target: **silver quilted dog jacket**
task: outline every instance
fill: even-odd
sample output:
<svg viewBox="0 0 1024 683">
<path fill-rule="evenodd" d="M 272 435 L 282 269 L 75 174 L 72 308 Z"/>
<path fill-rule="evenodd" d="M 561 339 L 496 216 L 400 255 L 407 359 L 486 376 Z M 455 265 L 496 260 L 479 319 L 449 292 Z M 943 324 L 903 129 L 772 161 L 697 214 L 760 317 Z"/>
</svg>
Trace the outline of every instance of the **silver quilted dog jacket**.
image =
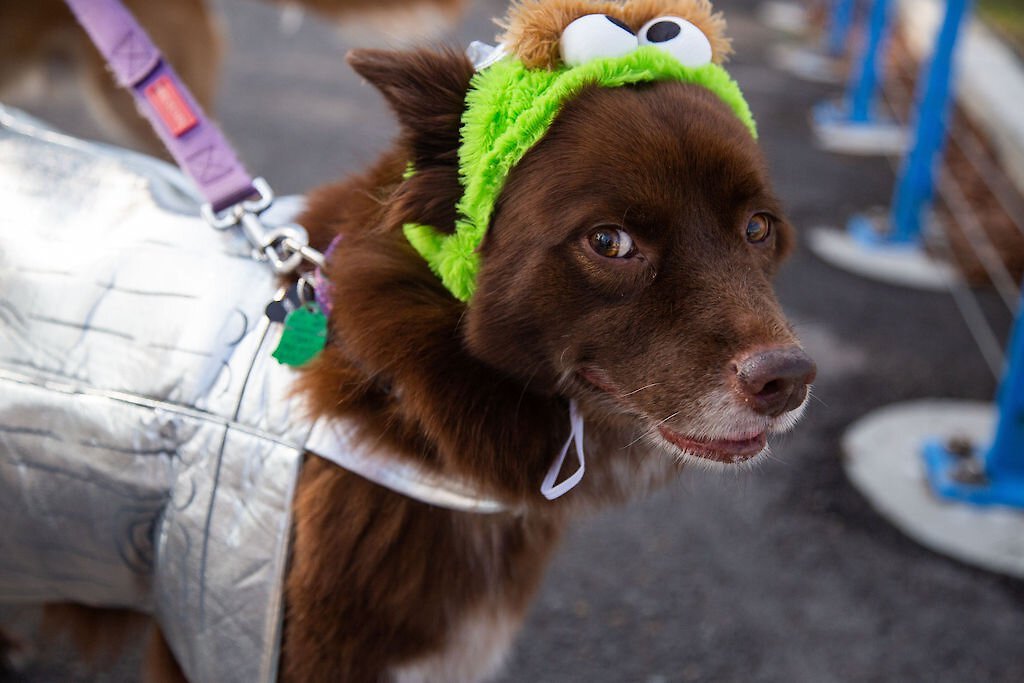
<svg viewBox="0 0 1024 683">
<path fill-rule="evenodd" d="M 70 601 L 88 605 L 129 607 L 156 615 L 190 681 L 251 682 L 275 678 L 292 494 L 310 425 L 288 393 L 294 373 L 270 358 L 280 326 L 269 326 L 262 312 L 279 287 L 267 266 L 252 261 L 248 245 L 238 233 L 213 231 L 197 216 L 198 201 L 176 169 L 150 158 L 58 135 L 15 111 L 0 108 L 0 603 Z"/>
</svg>

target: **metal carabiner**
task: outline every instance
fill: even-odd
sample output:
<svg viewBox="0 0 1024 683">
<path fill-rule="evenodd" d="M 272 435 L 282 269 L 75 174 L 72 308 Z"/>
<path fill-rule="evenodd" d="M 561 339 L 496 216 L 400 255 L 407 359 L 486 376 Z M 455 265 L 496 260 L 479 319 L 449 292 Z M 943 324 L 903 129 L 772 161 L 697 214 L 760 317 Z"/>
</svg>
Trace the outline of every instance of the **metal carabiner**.
<svg viewBox="0 0 1024 683">
<path fill-rule="evenodd" d="M 241 220 L 241 226 L 250 242 L 254 246 L 258 259 L 268 261 L 276 273 L 281 275 L 288 274 L 297 269 L 304 259 L 301 249 L 296 249 L 292 245 L 308 245 L 308 237 L 303 227 L 293 224 L 267 229 L 257 214 L 245 213 Z"/>
<path fill-rule="evenodd" d="M 249 243 L 253 246 L 256 260 L 268 262 L 276 274 L 283 275 L 294 272 L 304 260 L 319 268 L 324 268 L 324 258 L 322 254 L 308 245 L 308 234 L 300 225 L 290 224 L 268 229 L 260 217 L 261 213 L 268 209 L 274 201 L 274 194 L 268 183 L 261 177 L 253 179 L 253 186 L 257 194 L 256 198 L 242 201 L 217 214 L 209 203 L 203 205 L 199 211 L 207 223 L 219 231 L 240 226 Z"/>
</svg>

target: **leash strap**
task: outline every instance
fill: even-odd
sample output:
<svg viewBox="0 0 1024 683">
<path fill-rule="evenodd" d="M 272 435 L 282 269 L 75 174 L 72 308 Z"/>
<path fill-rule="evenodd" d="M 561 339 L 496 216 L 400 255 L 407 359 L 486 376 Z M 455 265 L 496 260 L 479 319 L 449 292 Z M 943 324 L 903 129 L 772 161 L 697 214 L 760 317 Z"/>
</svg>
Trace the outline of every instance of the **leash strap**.
<svg viewBox="0 0 1024 683">
<path fill-rule="evenodd" d="M 118 83 L 134 96 L 139 111 L 144 115 L 186 175 L 191 178 L 207 201 L 201 208 L 201 214 L 212 227 L 222 230 L 240 227 L 254 249 L 256 258 L 269 264 L 276 274 L 285 275 L 292 273 L 304 263 L 323 269 L 323 255 L 308 245 L 308 235 L 300 225 L 291 224 L 268 229 L 259 217 L 273 202 L 275 196 L 266 181 L 249 175 L 223 134 L 206 116 L 199 105 L 143 29 L 119 0 L 64 0 L 107 62 Z"/>
<path fill-rule="evenodd" d="M 178 164 L 195 183 L 214 211 L 221 211 L 256 193 L 252 179 L 221 132 L 206 116 L 199 105 L 146 33 L 119 0 L 65 0 L 67 4 L 106 60 L 118 83 L 133 94 L 139 111 L 145 116 Z"/>
</svg>

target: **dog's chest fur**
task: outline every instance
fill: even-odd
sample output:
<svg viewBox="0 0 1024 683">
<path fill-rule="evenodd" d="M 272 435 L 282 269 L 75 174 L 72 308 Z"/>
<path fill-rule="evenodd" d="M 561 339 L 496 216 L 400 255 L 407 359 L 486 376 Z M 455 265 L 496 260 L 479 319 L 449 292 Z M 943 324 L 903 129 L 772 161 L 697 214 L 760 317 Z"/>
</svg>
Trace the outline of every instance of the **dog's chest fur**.
<svg viewBox="0 0 1024 683">
<path fill-rule="evenodd" d="M 287 609 L 282 654 L 282 678 L 286 681 L 352 680 L 439 681 L 449 682 L 485 680 L 500 667 L 561 530 L 562 521 L 527 513 L 471 514 L 444 510 L 403 498 L 315 458 L 306 463 L 300 479 L 294 510 L 295 528 L 292 565 L 286 582 Z"/>
<path fill-rule="evenodd" d="M 469 683 L 488 680 L 499 671 L 506 657 L 521 620 L 520 616 L 507 608 L 494 609 L 486 607 L 469 614 L 454 628 L 442 650 L 412 663 L 396 667 L 392 672 L 393 683 L 430 683 L 444 681 L 451 683 Z"/>
</svg>

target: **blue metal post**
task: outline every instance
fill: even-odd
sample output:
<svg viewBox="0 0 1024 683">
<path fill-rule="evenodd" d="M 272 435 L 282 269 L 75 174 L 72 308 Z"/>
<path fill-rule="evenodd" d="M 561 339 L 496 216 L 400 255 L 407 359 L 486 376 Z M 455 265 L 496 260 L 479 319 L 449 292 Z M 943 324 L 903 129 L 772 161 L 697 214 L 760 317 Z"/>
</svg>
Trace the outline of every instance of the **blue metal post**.
<svg viewBox="0 0 1024 683">
<path fill-rule="evenodd" d="M 824 102 L 816 106 L 813 111 L 814 123 L 820 135 L 827 137 L 832 129 L 842 129 L 851 127 L 860 131 L 892 132 L 894 125 L 891 121 L 882 120 L 877 116 L 876 105 L 880 81 L 881 62 L 890 27 L 892 0 L 872 0 L 866 30 L 866 35 L 852 66 L 842 102 Z M 895 143 L 882 143 L 883 148 Z M 852 5 L 848 11 L 854 12 Z"/>
<path fill-rule="evenodd" d="M 947 498 L 976 505 L 1004 505 L 1024 510 L 1024 315 L 1018 313 L 1009 347 L 1009 366 L 1003 378 L 998 397 L 999 413 L 995 436 L 990 446 L 979 456 L 969 453 L 952 453 L 949 444 L 934 442 L 926 445 L 923 453 L 930 482 L 937 493 Z M 948 0 L 946 14 L 936 42 L 935 54 L 927 73 L 924 93 L 918 105 L 917 137 L 906 163 L 898 185 L 892 211 L 893 239 L 904 243 L 916 241 L 920 235 L 921 212 L 933 196 L 933 170 L 937 155 L 944 145 L 950 104 L 950 82 L 955 44 L 964 18 L 970 10 L 972 0 Z"/>
<path fill-rule="evenodd" d="M 874 106 L 879 80 L 879 55 L 883 53 L 883 48 L 889 32 L 890 16 L 890 0 L 874 0 L 871 7 L 868 23 L 868 35 L 861 54 L 858 67 L 852 71 L 846 97 L 848 105 L 847 118 L 850 122 L 865 123 L 873 120 Z"/>
<path fill-rule="evenodd" d="M 994 441 L 980 457 L 951 452 L 948 444 L 933 442 L 925 445 L 924 458 L 930 481 L 935 491 L 946 498 L 977 505 L 1001 505 L 1024 509 L 1024 315 L 1018 314 L 1009 348 L 1009 366 L 1004 376 L 998 395 L 998 421 Z"/>
<path fill-rule="evenodd" d="M 962 23 L 970 8 L 972 0 L 947 0 L 946 14 L 937 38 L 933 57 L 922 80 L 924 89 L 916 108 L 917 123 L 914 143 L 906 159 L 895 191 L 891 215 L 891 230 L 889 241 L 899 243 L 916 243 L 920 239 L 922 212 L 932 199 L 935 161 L 945 142 L 947 121 L 951 102 L 951 84 L 954 50 Z"/>
<path fill-rule="evenodd" d="M 1016 479 L 1021 486 L 1020 495 L 1024 499 L 1024 322 L 1019 314 L 1011 342 L 1008 372 L 1004 376 L 999 392 L 999 420 L 994 441 L 985 456 L 985 470 L 992 479 Z"/>
<path fill-rule="evenodd" d="M 838 58 L 843 56 L 846 51 L 846 44 L 852 27 L 856 0 L 833 0 L 828 33 L 826 37 L 826 43 L 825 48 L 828 55 Z"/>
</svg>

